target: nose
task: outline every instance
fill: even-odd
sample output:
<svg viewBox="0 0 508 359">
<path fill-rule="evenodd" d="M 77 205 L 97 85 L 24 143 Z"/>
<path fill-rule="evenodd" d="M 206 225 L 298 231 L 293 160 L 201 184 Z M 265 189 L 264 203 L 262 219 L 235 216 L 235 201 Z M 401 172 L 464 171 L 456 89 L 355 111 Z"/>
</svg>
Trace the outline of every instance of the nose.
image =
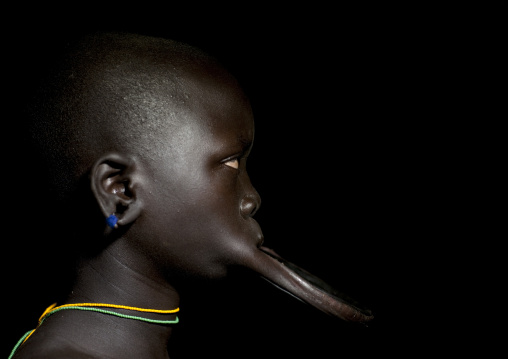
<svg viewBox="0 0 508 359">
<path fill-rule="evenodd" d="M 243 217 L 246 218 L 253 217 L 259 208 L 261 204 L 261 199 L 257 191 L 251 186 L 251 190 L 242 198 L 240 206 L 240 210 Z"/>
</svg>

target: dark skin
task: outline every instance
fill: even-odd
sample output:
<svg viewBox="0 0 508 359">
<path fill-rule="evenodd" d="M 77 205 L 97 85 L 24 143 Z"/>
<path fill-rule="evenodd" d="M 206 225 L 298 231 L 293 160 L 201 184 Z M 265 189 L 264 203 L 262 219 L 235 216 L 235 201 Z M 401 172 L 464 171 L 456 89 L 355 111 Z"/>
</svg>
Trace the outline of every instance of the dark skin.
<svg viewBox="0 0 508 359">
<path fill-rule="evenodd" d="M 347 321 L 365 322 L 371 319 L 370 313 L 328 294 L 319 288 L 321 283 L 309 274 L 296 272 L 272 251 L 262 246 L 263 235 L 260 227 L 253 217 L 262 202 L 248 176 L 246 162 L 254 141 L 254 118 L 248 99 L 234 78 L 217 63 L 188 61 L 179 69 L 180 91 L 187 94 L 185 106 L 178 106 L 171 100 L 158 102 L 152 113 L 171 114 L 174 122 L 170 129 L 157 131 L 154 140 L 158 145 L 147 151 L 146 147 L 125 149 L 121 135 L 99 143 L 99 149 L 90 152 L 81 160 L 90 164 L 88 172 L 89 190 L 104 219 L 114 212 L 118 218 L 118 228 L 112 229 L 104 225 L 103 236 L 114 239 L 98 250 L 80 257 L 72 288 L 64 304 L 75 303 L 112 303 L 144 308 L 172 309 L 180 306 L 180 290 L 185 282 L 195 278 L 216 279 L 225 277 L 231 267 L 247 267 L 317 308 Z M 173 329 L 172 325 L 157 325 L 96 313 L 68 310 L 49 317 L 19 349 L 13 358 L 168 358 L 167 346 Z M 157 100 L 173 98 L 173 94 L 158 87 L 152 89 Z M 158 318 L 155 313 L 145 317 Z"/>
</svg>

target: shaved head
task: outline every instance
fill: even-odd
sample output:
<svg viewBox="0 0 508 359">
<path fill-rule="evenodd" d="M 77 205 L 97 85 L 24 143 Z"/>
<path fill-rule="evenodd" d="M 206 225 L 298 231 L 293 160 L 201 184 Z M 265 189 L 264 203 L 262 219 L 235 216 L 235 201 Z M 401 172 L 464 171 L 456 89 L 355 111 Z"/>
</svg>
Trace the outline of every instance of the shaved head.
<svg viewBox="0 0 508 359">
<path fill-rule="evenodd" d="M 49 175 L 55 174 L 52 179 L 60 197 L 72 191 L 79 178 L 85 175 L 96 158 L 106 151 L 119 151 L 133 154 L 144 153 L 146 158 L 157 156 L 160 137 L 156 135 L 163 132 L 178 137 L 181 126 L 195 93 L 191 91 L 193 78 L 201 83 L 219 78 L 235 86 L 235 81 L 212 57 L 195 47 L 172 40 L 125 33 L 96 33 L 82 38 L 68 45 L 61 57 L 57 60 L 38 90 L 31 111 L 31 131 L 37 150 L 48 166 Z"/>
</svg>

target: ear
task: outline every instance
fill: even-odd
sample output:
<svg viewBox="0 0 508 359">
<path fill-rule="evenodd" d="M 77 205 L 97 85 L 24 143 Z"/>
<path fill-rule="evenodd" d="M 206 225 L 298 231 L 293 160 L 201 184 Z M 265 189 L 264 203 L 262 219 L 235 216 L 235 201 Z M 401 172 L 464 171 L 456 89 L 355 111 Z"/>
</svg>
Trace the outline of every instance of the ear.
<svg viewBox="0 0 508 359">
<path fill-rule="evenodd" d="M 111 214 L 115 214 L 118 219 L 117 225 L 120 226 L 128 224 L 136 220 L 139 216 L 142 210 L 142 204 L 139 198 L 137 198 L 137 189 L 139 184 L 137 167 L 134 160 L 126 156 L 115 153 L 110 153 L 103 156 L 94 163 L 90 175 L 91 189 L 105 218 L 109 217 Z"/>
</svg>

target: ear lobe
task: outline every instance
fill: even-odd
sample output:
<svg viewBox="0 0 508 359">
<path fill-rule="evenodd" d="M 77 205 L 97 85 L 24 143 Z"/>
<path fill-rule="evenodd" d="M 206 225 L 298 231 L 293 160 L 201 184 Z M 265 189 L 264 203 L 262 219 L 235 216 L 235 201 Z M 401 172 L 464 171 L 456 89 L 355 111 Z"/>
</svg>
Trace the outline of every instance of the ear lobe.
<svg viewBox="0 0 508 359">
<path fill-rule="evenodd" d="M 113 214 L 118 218 L 117 224 L 120 226 L 133 222 L 140 214 L 142 209 L 141 202 L 136 196 L 137 182 L 135 161 L 129 158 L 115 153 L 111 153 L 104 156 L 97 160 L 92 168 L 90 176 L 92 191 L 105 218 Z"/>
</svg>

